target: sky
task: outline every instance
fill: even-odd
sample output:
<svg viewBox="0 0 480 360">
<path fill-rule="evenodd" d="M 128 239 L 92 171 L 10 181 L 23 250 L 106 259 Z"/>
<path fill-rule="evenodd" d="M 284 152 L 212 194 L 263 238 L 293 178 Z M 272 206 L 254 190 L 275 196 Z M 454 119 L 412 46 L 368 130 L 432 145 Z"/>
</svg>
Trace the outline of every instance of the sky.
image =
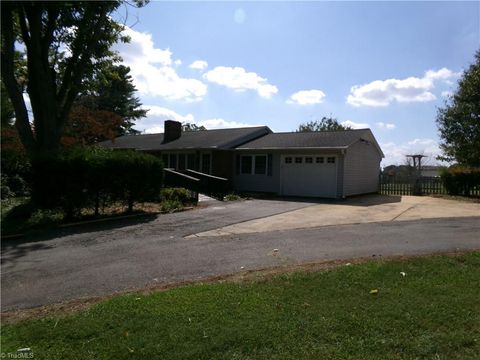
<svg viewBox="0 0 480 360">
<path fill-rule="evenodd" d="M 438 110 L 455 90 L 462 73 L 473 61 L 475 52 L 480 48 L 480 2 L 255 2 L 152 2 L 140 10 L 124 5 L 114 17 L 126 24 L 126 31 L 131 43 L 114 45 L 130 69 L 133 80 L 144 108 L 149 109 L 147 117 L 137 122 L 135 128 L 146 133 L 163 132 L 163 120 L 170 119 L 202 125 L 209 129 L 266 125 L 276 132 L 294 132 L 301 123 L 331 117 L 354 128 L 371 128 L 385 155 L 382 165 L 405 164 L 405 154 L 420 153 L 428 156 L 427 163 L 434 165 L 439 152 L 439 137 L 435 119 Z"/>
</svg>

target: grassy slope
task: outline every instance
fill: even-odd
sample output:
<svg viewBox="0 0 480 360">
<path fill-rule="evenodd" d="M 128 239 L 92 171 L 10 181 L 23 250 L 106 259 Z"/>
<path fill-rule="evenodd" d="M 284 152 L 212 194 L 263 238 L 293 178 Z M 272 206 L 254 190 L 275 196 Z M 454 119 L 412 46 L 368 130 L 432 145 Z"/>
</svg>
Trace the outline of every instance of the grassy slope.
<svg viewBox="0 0 480 360">
<path fill-rule="evenodd" d="M 6 352 L 30 346 L 38 359 L 108 359 L 139 358 L 188 359 L 478 359 L 480 352 L 480 253 L 459 256 L 419 258 L 406 261 L 378 262 L 341 267 L 330 271 L 281 275 L 269 280 L 238 284 L 226 283 L 190 286 L 153 294 L 120 296 L 73 315 L 3 325 L 2 351 Z M 370 289 L 379 289 L 378 295 L 369 294 Z"/>
</svg>

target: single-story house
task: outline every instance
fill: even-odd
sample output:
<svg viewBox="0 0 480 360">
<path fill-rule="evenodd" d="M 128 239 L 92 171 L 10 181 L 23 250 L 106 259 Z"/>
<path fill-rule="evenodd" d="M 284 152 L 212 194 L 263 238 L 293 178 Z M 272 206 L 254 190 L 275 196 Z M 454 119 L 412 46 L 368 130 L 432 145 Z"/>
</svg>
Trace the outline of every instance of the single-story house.
<svg viewBox="0 0 480 360">
<path fill-rule="evenodd" d="M 248 192 L 267 192 L 285 196 L 296 196 L 338 198 L 367 193 L 377 192 L 380 169 L 380 162 L 384 155 L 370 129 L 348 130 L 342 131 L 274 133 L 266 126 L 242 128 L 193 131 L 182 132 L 180 122 L 168 120 L 165 123 L 165 132 L 161 134 L 130 135 L 118 137 L 113 141 L 99 142 L 100 146 L 117 149 L 135 149 L 161 157 L 165 167 L 181 171 L 189 169 L 229 179 L 232 188 L 237 191 Z"/>
</svg>

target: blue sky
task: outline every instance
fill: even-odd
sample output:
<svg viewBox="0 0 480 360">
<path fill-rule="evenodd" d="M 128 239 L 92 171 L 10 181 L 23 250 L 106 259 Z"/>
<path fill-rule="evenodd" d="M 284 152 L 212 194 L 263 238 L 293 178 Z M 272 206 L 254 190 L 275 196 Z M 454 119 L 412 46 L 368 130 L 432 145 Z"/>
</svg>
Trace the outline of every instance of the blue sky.
<svg viewBox="0 0 480 360">
<path fill-rule="evenodd" d="M 117 49 L 129 66 L 142 103 L 150 110 L 147 117 L 137 123 L 137 129 L 147 132 L 162 132 L 164 119 L 174 119 L 214 128 L 256 125 L 268 125 L 273 131 L 294 131 L 300 123 L 331 116 L 354 127 L 370 127 L 386 154 L 383 164 L 403 163 L 405 153 L 422 152 L 429 156 L 431 164 L 438 151 L 438 134 L 435 122 L 436 110 L 455 89 L 460 74 L 472 62 L 475 51 L 480 48 L 480 2 L 195 2 L 152 2 L 142 9 L 128 8 L 127 33 L 131 38 L 131 43 L 118 45 Z M 117 16 L 122 19 L 126 13 L 124 7 Z"/>
</svg>

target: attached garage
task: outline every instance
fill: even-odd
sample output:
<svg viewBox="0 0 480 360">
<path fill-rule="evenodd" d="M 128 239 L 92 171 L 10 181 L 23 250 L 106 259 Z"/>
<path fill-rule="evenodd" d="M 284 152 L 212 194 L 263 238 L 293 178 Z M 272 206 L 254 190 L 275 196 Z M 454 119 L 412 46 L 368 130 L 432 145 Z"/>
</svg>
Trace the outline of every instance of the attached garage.
<svg viewBox="0 0 480 360">
<path fill-rule="evenodd" d="M 286 196 L 297 196 L 335 198 L 337 195 L 337 156 L 322 154 L 314 155 L 291 154 L 281 155 L 280 177 L 281 187 L 280 194 Z"/>
<path fill-rule="evenodd" d="M 285 196 L 332 198 L 341 198 L 354 195 L 377 192 L 380 168 L 380 164 L 383 154 L 370 129 L 298 133 L 271 133 L 242 145 L 236 148 L 237 169 L 241 165 L 243 159 L 254 158 L 259 154 L 268 154 L 268 159 L 269 174 L 262 174 L 237 172 L 234 178 L 234 186 L 237 191 L 270 192 Z"/>
</svg>

